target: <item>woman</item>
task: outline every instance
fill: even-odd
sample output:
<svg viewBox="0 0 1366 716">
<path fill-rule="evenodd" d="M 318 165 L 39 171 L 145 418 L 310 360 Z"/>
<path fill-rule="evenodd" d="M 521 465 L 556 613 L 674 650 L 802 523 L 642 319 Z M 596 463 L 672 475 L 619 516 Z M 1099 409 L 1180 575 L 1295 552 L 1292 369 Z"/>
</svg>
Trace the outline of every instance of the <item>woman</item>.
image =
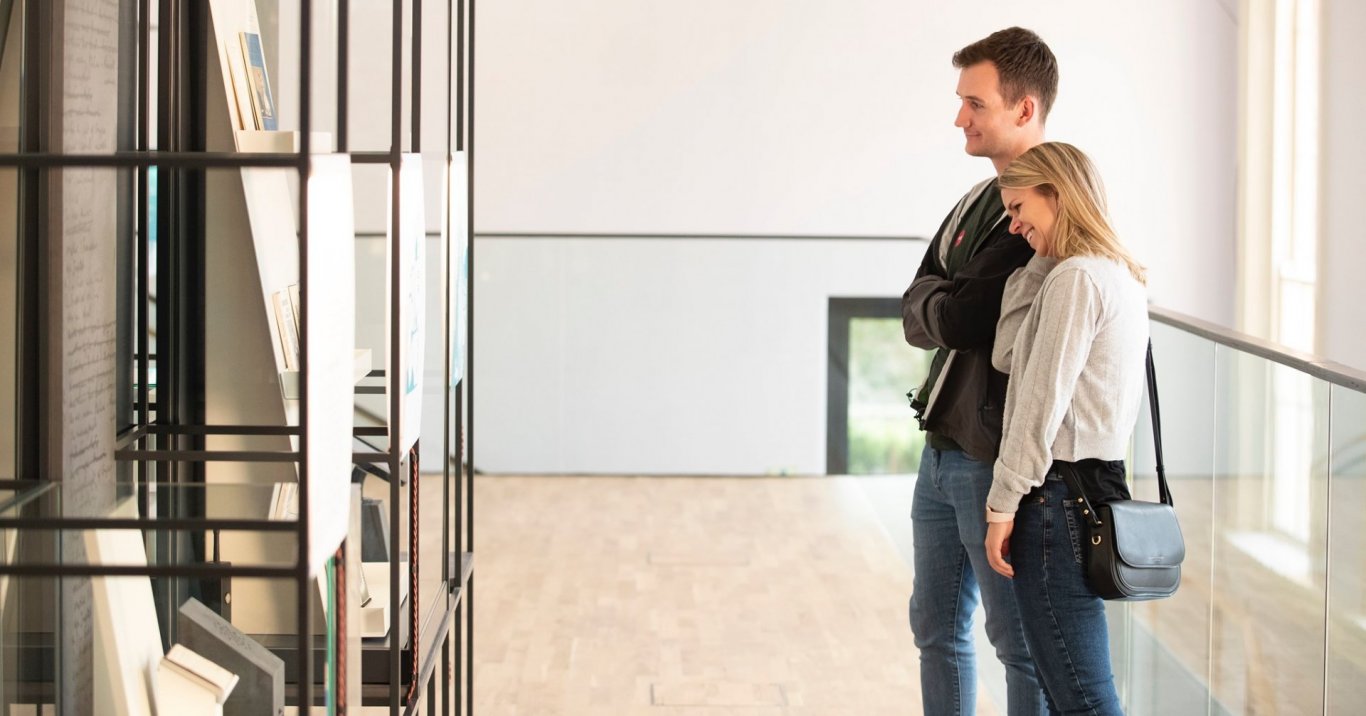
<svg viewBox="0 0 1366 716">
<path fill-rule="evenodd" d="M 1026 637 L 1053 713 L 1122 714 L 1113 682 L 1103 601 L 1087 587 L 1083 562 L 1084 516 L 1061 473 L 1072 472 L 1096 504 L 1128 496 L 1122 461 L 1141 401 L 1148 327 L 1144 270 L 1121 245 L 1106 217 L 1105 196 L 1096 170 L 1084 154 L 1069 144 L 1050 142 L 1031 148 L 1007 167 L 998 181 L 1013 233 L 1023 236 L 1037 255 L 1007 282 L 993 357 L 995 368 L 1011 374 L 1006 400 L 1003 439 L 987 504 L 986 552 L 994 570 L 1013 580 Z"/>
</svg>

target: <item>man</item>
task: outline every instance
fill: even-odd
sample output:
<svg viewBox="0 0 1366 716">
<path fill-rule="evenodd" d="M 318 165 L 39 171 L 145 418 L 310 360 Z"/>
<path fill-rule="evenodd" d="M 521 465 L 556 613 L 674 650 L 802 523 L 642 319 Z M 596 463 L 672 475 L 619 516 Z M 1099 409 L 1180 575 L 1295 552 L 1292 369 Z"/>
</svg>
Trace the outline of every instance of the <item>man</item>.
<svg viewBox="0 0 1366 716">
<path fill-rule="evenodd" d="M 971 621 L 979 596 L 986 610 L 986 632 L 1006 670 L 1008 713 L 1013 716 L 1045 713 L 1044 697 L 1025 644 L 1010 581 L 991 570 L 985 552 L 985 505 L 1000 441 L 1007 377 L 990 365 L 1005 280 L 1034 255 L 1027 242 L 1011 234 L 994 176 L 973 187 L 950 212 L 931 243 L 914 280 L 901 300 L 906 339 L 912 346 L 936 350 L 927 379 L 912 401 L 927 439 L 912 504 L 915 573 L 909 616 L 920 656 L 922 699 L 926 715 L 975 713 L 976 677 Z M 960 70 L 957 92 L 961 105 L 954 125 L 964 130 L 968 155 L 989 158 L 998 175 L 1013 159 L 1044 140 L 1044 122 L 1056 94 L 1058 71 L 1051 49 L 1032 31 L 1014 27 L 996 32 L 954 53 L 953 65 Z"/>
</svg>

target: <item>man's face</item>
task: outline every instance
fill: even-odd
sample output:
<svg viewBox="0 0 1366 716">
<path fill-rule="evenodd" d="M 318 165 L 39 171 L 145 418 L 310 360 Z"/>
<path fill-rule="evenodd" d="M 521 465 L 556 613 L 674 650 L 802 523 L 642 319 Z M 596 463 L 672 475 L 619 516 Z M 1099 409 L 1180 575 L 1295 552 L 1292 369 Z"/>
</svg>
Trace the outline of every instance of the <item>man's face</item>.
<svg viewBox="0 0 1366 716">
<path fill-rule="evenodd" d="M 964 130 L 966 141 L 965 151 L 968 155 L 994 159 L 1009 154 L 1013 145 L 1012 136 L 1019 128 L 1016 120 L 1019 102 L 1008 107 L 1000 92 L 998 72 L 994 64 L 986 60 L 962 69 L 956 91 L 960 99 L 960 107 L 954 125 Z"/>
</svg>

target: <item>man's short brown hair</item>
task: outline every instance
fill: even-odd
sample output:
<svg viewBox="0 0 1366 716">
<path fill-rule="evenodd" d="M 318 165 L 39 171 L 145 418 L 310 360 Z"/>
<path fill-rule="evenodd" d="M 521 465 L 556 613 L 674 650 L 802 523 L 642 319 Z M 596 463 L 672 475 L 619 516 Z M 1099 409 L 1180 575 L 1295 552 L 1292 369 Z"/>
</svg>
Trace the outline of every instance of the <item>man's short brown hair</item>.
<svg viewBox="0 0 1366 716">
<path fill-rule="evenodd" d="M 1056 59 L 1049 47 L 1035 32 L 1019 27 L 1011 27 L 994 33 L 961 49 L 954 54 L 952 60 L 955 68 L 963 69 L 985 61 L 992 62 L 997 69 L 1002 97 L 1009 104 L 1016 104 L 1026 95 L 1035 95 L 1040 103 L 1040 121 L 1045 120 L 1056 97 L 1058 84 L 1058 71 Z"/>
</svg>

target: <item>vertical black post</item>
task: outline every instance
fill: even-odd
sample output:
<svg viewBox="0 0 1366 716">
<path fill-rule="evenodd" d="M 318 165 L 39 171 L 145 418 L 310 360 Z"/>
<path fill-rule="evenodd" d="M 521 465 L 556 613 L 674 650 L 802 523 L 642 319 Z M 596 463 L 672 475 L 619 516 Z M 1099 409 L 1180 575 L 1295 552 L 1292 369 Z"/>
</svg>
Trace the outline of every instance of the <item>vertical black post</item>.
<svg viewBox="0 0 1366 716">
<path fill-rule="evenodd" d="M 412 19 L 411 24 L 412 40 L 410 82 L 411 105 L 410 109 L 411 115 L 410 119 L 411 125 L 410 152 L 421 153 L 421 106 L 422 72 L 421 52 L 422 46 L 421 17 L 421 0 L 412 0 Z"/>
<path fill-rule="evenodd" d="M 444 598 L 447 611 L 452 608 L 451 599 L 457 587 L 459 572 L 460 549 L 452 549 L 451 519 L 452 479 L 451 457 L 453 450 L 452 419 L 454 389 L 452 385 L 452 342 L 454 327 L 451 306 L 453 278 L 450 259 L 454 246 L 453 220 L 449 201 L 445 201 L 446 209 L 443 219 L 444 238 L 442 275 L 443 279 L 443 382 L 442 386 L 443 414 L 442 450 L 441 545 L 442 579 L 445 586 Z M 452 148 L 451 144 L 452 114 L 451 107 L 453 33 L 452 0 L 447 0 L 446 45 L 447 49 L 445 73 L 446 87 L 446 122 L 443 149 L 449 193 Z M 441 683 L 441 708 L 443 713 L 449 710 L 450 698 L 450 681 L 448 652 L 450 633 L 448 629 L 441 639 L 440 647 L 442 652 L 439 676 Z"/>
<path fill-rule="evenodd" d="M 337 135 L 336 150 L 340 153 L 347 153 L 349 143 L 349 0 L 337 0 L 338 25 L 337 90 Z"/>
<path fill-rule="evenodd" d="M 456 578 L 460 585 L 459 602 L 452 634 L 455 673 L 454 694 L 455 713 L 465 713 L 472 698 L 472 689 L 467 666 L 467 649 L 471 643 L 467 639 L 466 623 L 470 614 L 469 585 L 465 578 L 465 556 L 471 549 L 466 538 L 467 492 L 471 490 L 471 470 L 466 442 L 466 391 L 471 379 L 468 367 L 470 345 L 467 339 L 461 356 L 464 363 L 454 397 L 457 483 L 454 502 L 454 532 L 459 573 Z M 455 21 L 455 106 L 454 133 L 455 149 L 462 152 L 467 149 L 466 90 L 466 75 L 469 70 L 466 9 L 466 0 L 456 0 Z M 452 217 L 452 221 L 464 222 L 467 246 L 472 250 L 472 236 L 469 235 L 469 211 L 464 216 Z M 469 179 L 469 157 L 467 153 L 465 180 Z M 470 306 L 466 301 L 466 316 L 470 315 Z M 466 276 L 473 276 L 466 263 Z M 467 299 L 472 281 L 467 281 Z M 466 256 L 467 263 L 472 257 Z"/>
<path fill-rule="evenodd" d="M 139 237 L 141 233 L 140 181 L 143 169 L 125 166 L 116 170 L 116 205 L 115 336 L 115 435 L 137 426 L 137 410 L 134 399 L 137 361 L 135 347 L 138 309 L 136 299 L 139 287 L 136 281 Z M 145 81 L 140 73 L 142 48 L 139 18 L 140 2 L 120 3 L 118 10 L 118 92 L 117 151 L 139 151 L 142 121 L 139 103 Z M 115 465 L 118 482 L 127 483 L 132 476 L 133 464 L 119 460 Z"/>
<path fill-rule="evenodd" d="M 208 169 L 198 167 L 182 172 L 185 188 L 176 238 L 183 249 L 179 257 L 183 313 L 178 332 L 173 337 L 183 348 L 184 380 L 181 384 L 182 424 L 204 425 L 207 413 L 207 268 L 206 255 L 207 179 Z M 184 69 L 178 75 L 177 89 L 182 101 L 177 130 L 183 150 L 202 152 L 207 149 L 208 83 L 208 51 L 215 46 L 207 2 L 185 1 L 182 6 L 184 33 L 180 48 Z M 176 563 L 207 560 L 206 536 L 199 530 L 172 539 L 170 559 Z M 203 518 L 207 513 L 207 502 L 204 490 L 181 490 L 177 496 L 179 516 Z M 181 467 L 178 479 L 183 483 L 202 485 L 206 482 L 207 463 L 193 462 Z M 188 596 L 185 580 L 169 580 L 177 591 L 172 604 L 178 605 Z M 206 449 L 207 436 L 197 435 L 189 438 L 192 450 Z"/>
<path fill-rule="evenodd" d="M 175 236 L 171 225 L 177 214 L 173 207 L 181 194 L 177 189 L 181 170 L 157 167 L 157 204 L 155 217 L 149 215 L 149 223 L 155 222 L 157 241 L 155 248 L 156 278 L 156 342 L 158 385 L 156 418 L 161 424 L 176 425 L 180 415 L 178 410 L 179 348 L 175 338 L 179 299 L 176 289 Z M 176 94 L 174 90 L 178 65 L 177 17 L 175 0 L 158 0 L 158 69 L 156 150 L 170 151 L 179 147 L 174 140 Z M 154 480 L 160 483 L 170 483 L 177 471 L 173 461 L 156 461 Z M 169 432 L 153 436 L 154 448 L 164 450 L 181 448 L 180 438 Z M 173 496 L 169 491 L 162 491 L 157 494 L 154 508 L 159 515 L 172 514 L 169 503 Z M 173 535 L 158 535 L 157 546 L 163 557 L 169 553 Z"/>
<path fill-rule="evenodd" d="M 51 285 L 44 274 L 47 264 L 42 258 L 44 231 L 49 221 L 46 215 L 49 170 L 23 165 L 18 171 L 20 225 L 16 249 L 17 289 L 15 426 L 16 436 L 15 474 L 19 479 L 36 480 L 54 476 L 46 467 L 47 451 L 43 446 L 55 438 L 49 434 L 42 399 L 50 378 L 43 366 L 47 300 L 39 288 Z M 47 3 L 25 3 L 22 9 L 23 64 L 20 150 L 27 153 L 42 152 L 49 146 L 49 115 L 59 92 L 48 59 L 56 34 L 53 5 Z"/>
<path fill-rule="evenodd" d="M 457 151 L 461 151 L 465 148 L 464 135 L 465 70 L 466 64 L 465 43 L 465 0 L 457 0 L 456 20 L 457 24 L 456 39 L 457 44 L 456 63 L 456 80 L 457 86 L 455 95 L 456 103 L 456 119 L 455 146 Z"/>
<path fill-rule="evenodd" d="M 405 462 L 400 442 L 402 436 L 400 351 L 391 349 L 389 364 L 386 368 L 386 381 L 389 387 L 389 439 L 388 443 L 390 479 L 390 511 L 391 551 L 389 567 L 390 604 L 395 606 L 390 611 L 390 634 L 396 637 L 390 641 L 389 661 L 390 709 L 392 714 L 400 713 L 401 657 L 404 645 L 399 640 L 401 601 L 398 551 L 404 543 L 401 532 L 400 485 L 403 481 Z M 390 346 L 401 346 L 400 323 L 397 319 L 402 301 L 401 270 L 401 197 L 400 193 L 402 160 L 402 41 L 403 17 L 401 0 L 394 0 L 392 17 L 391 78 L 391 139 L 389 163 L 391 172 L 390 283 L 389 309 L 390 313 Z M 410 609 L 416 608 L 410 601 Z"/>
<path fill-rule="evenodd" d="M 299 387 L 299 426 L 309 426 L 311 408 L 308 394 L 310 302 L 310 290 L 308 274 L 309 215 L 311 131 L 312 15 L 311 0 L 300 0 L 300 131 L 298 161 L 299 183 L 299 219 L 298 258 L 300 286 L 300 346 L 298 383 Z M 298 623 L 297 632 L 299 660 L 299 711 L 305 714 L 311 709 L 313 691 L 312 606 L 310 583 L 311 512 L 308 450 L 309 439 L 307 429 L 300 429 L 298 439 L 299 462 L 298 469 L 298 558 L 297 567 Z"/>
<path fill-rule="evenodd" d="M 470 239 L 468 295 L 467 308 L 470 318 L 467 325 L 466 368 L 464 379 L 468 393 L 469 416 L 467 424 L 468 436 L 469 474 L 467 478 L 469 489 L 467 505 L 467 550 L 474 553 L 474 482 L 475 460 L 474 405 L 474 317 L 475 253 L 474 249 L 475 229 L 474 183 L 475 179 L 475 148 L 476 8 L 475 0 L 469 0 L 470 7 L 468 52 L 469 84 L 468 145 L 467 149 L 468 171 L 467 197 L 468 229 Z M 465 675 L 467 707 L 469 713 L 473 713 L 474 584 L 475 580 L 472 573 L 464 593 L 467 626 L 467 649 L 468 667 Z"/>
<path fill-rule="evenodd" d="M 151 359 L 150 332 L 150 239 L 148 203 L 150 168 L 138 168 L 137 173 L 137 257 L 137 320 L 135 329 L 137 334 L 137 367 L 136 378 L 138 385 L 136 422 L 140 427 L 150 424 L 149 366 Z M 148 77 L 150 64 L 150 0 L 140 0 L 138 36 L 137 151 L 144 152 L 149 150 L 150 129 L 149 114 L 150 92 Z M 147 484 L 150 480 L 149 464 L 146 460 L 137 462 L 138 485 L 140 493 L 138 497 L 144 516 L 150 517 L 155 514 Z M 142 451 L 149 447 L 148 439 L 139 439 L 136 447 Z"/>
<path fill-rule="evenodd" d="M 849 362 L 850 311 L 844 309 L 840 299 L 831 297 L 828 301 L 827 333 L 828 338 L 827 381 L 826 461 L 826 475 L 846 474 L 848 470 L 848 391 Z"/>
</svg>

